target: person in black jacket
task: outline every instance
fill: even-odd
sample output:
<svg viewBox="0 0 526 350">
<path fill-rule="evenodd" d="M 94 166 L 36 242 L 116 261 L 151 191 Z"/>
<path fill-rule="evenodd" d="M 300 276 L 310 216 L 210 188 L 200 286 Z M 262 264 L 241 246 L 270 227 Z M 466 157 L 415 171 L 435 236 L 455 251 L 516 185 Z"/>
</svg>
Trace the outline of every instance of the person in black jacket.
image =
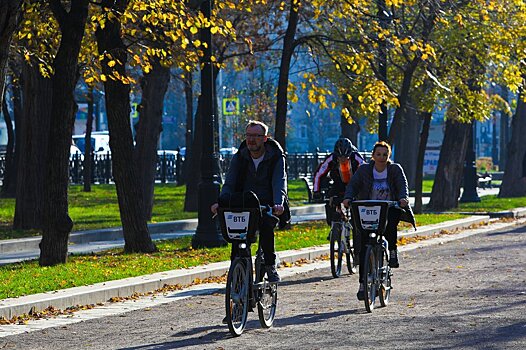
<svg viewBox="0 0 526 350">
<path fill-rule="evenodd" d="M 246 127 L 246 140 L 241 144 L 237 153 L 233 156 L 221 191 L 221 195 L 250 191 L 254 192 L 262 205 L 269 205 L 274 215 L 281 216 L 285 209 L 284 204 L 287 193 L 287 179 L 285 168 L 284 152 L 278 142 L 269 137 L 267 124 L 257 121 L 250 121 Z M 268 282 L 279 282 L 280 278 L 275 265 L 276 258 L 274 244 L 274 230 L 276 222 L 272 221 L 270 217 L 264 215 L 260 228 L 260 242 L 263 250 Z M 210 210 L 216 215 L 219 204 L 215 202 Z"/>
<path fill-rule="evenodd" d="M 397 247 L 397 226 L 400 220 L 409 222 L 415 226 L 415 220 L 409 202 L 409 191 L 406 177 L 402 167 L 399 164 L 391 162 L 390 158 L 391 152 L 391 146 L 382 140 L 374 145 L 371 162 L 360 166 L 346 187 L 344 204 L 347 208 L 352 200 L 388 200 L 397 201 L 404 210 L 389 210 L 388 215 L 388 222 L 384 233 L 389 245 L 389 265 L 394 268 L 398 268 L 399 266 Z M 364 254 L 358 254 L 360 262 L 359 274 L 360 286 L 357 294 L 358 300 L 363 300 L 364 296 L 362 279 L 363 277 L 363 266 Z M 364 252 L 364 248 L 365 240 L 361 240 L 362 242 L 359 251 Z"/>
</svg>

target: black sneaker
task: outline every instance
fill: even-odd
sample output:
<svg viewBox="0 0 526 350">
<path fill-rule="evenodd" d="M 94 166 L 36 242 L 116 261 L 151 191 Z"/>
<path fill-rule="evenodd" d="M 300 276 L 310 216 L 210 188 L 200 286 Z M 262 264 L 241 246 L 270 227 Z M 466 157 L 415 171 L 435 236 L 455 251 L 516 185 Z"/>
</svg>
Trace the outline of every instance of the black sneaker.
<svg viewBox="0 0 526 350">
<path fill-rule="evenodd" d="M 390 250 L 389 255 L 389 266 L 392 268 L 398 268 L 399 266 L 399 264 L 397 251 L 396 249 L 394 250 Z"/>
<path fill-rule="evenodd" d="M 357 293 L 357 299 L 361 301 L 365 300 L 364 286 L 363 283 L 360 283 L 358 292 Z"/>
<path fill-rule="evenodd" d="M 227 317 L 228 316 L 225 316 L 222 321 L 222 324 L 228 324 Z"/>
<path fill-rule="evenodd" d="M 275 266 L 273 265 L 268 265 L 264 268 L 266 268 L 267 280 L 272 283 L 275 283 L 280 282 L 280 278 L 279 274 L 278 274 Z"/>
</svg>

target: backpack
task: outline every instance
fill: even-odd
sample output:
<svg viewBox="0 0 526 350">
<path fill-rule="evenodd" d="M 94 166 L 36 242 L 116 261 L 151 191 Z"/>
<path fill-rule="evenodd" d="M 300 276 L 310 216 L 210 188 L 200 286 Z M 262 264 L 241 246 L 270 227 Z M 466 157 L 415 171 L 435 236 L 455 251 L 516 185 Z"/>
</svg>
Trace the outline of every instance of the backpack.
<svg viewBox="0 0 526 350">
<path fill-rule="evenodd" d="M 284 212 L 279 217 L 278 228 L 282 229 L 290 225 L 291 218 L 290 203 L 289 204 L 288 194 L 285 193 L 283 207 L 284 205 Z M 248 162 L 243 157 L 239 157 L 241 162 L 240 167 L 240 172 L 236 182 L 236 191 L 241 192 L 242 190 L 248 168 Z M 269 167 L 269 171 L 268 176 L 270 182 L 272 182 L 272 175 L 280 156 L 279 153 L 271 159 L 271 163 Z M 281 150 L 281 147 L 278 142 L 273 139 L 269 137 L 267 141 Z M 285 164 L 285 171 L 287 171 L 286 160 L 286 155 L 282 150 L 281 157 L 283 157 Z M 246 147 L 246 141 L 243 141 L 239 148 L 238 152 L 244 147 Z"/>
</svg>

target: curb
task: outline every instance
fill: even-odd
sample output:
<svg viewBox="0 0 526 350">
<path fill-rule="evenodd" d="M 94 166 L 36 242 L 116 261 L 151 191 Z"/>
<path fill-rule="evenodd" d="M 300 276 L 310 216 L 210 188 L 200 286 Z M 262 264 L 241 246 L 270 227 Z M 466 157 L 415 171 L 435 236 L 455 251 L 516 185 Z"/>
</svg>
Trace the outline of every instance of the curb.
<svg viewBox="0 0 526 350">
<path fill-rule="evenodd" d="M 147 275 L 99 283 L 88 286 L 84 286 L 8 299 L 0 300 L 0 317 L 10 319 L 18 315 L 27 314 L 32 310 L 43 310 L 51 306 L 60 309 L 65 309 L 71 306 L 103 303 L 114 297 L 126 297 L 136 293 L 142 293 L 155 290 L 167 284 L 174 285 L 190 285 L 194 280 L 220 276 L 227 272 L 230 262 L 224 261 L 187 269 L 173 270 Z M 404 231 L 399 233 L 399 237 L 424 236 L 429 236 L 444 230 L 452 230 L 462 228 L 467 228 L 472 225 L 488 222 L 490 216 L 477 216 L 450 221 L 446 223 L 424 226 L 415 232 Z M 329 244 L 322 246 L 292 250 L 278 252 L 280 261 L 292 263 L 300 259 L 313 260 L 321 256 L 329 254 Z"/>
</svg>

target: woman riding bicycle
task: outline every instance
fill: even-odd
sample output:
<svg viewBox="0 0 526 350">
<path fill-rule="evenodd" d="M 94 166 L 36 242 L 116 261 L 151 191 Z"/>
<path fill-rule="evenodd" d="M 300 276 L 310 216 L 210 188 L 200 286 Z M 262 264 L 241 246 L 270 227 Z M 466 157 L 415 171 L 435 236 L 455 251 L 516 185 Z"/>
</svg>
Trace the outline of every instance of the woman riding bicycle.
<svg viewBox="0 0 526 350">
<path fill-rule="evenodd" d="M 397 250 L 397 226 L 400 220 L 406 221 L 414 224 L 414 216 L 409 205 L 409 194 L 407 180 L 404 172 L 402 168 L 399 164 L 391 162 L 390 158 L 391 152 L 391 148 L 389 144 L 381 140 L 374 145 L 371 162 L 360 166 L 347 186 L 345 193 L 344 205 L 348 208 L 350 202 L 355 199 L 364 200 L 391 200 L 398 201 L 402 210 L 393 209 L 388 211 L 388 222 L 385 231 L 385 235 L 390 249 L 389 256 L 389 265 L 393 268 L 398 268 L 399 264 Z M 355 253 L 357 248 L 360 265 L 359 270 L 359 276 L 360 286 L 357 294 L 358 300 L 364 300 L 363 269 L 364 254 L 359 253 L 364 251 L 365 239 L 360 239 L 360 247 L 355 247 Z"/>
</svg>

